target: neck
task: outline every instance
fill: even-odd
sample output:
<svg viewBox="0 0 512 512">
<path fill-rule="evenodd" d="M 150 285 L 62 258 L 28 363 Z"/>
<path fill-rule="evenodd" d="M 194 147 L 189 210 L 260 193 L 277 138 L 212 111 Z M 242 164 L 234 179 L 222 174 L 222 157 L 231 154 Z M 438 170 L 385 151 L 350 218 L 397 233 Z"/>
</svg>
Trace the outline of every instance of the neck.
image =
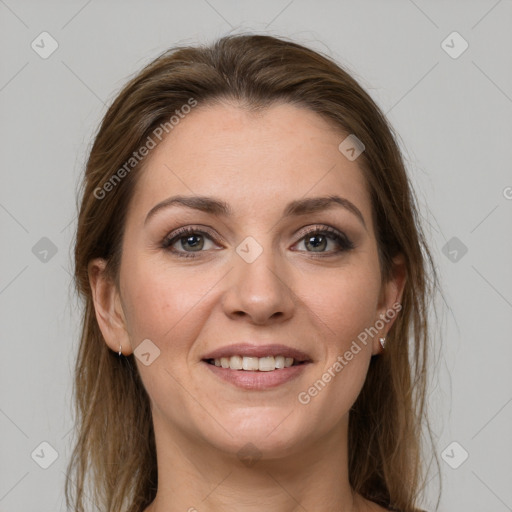
<svg viewBox="0 0 512 512">
<path fill-rule="evenodd" d="M 286 454 L 272 459 L 272 452 L 262 454 L 257 448 L 245 447 L 250 458 L 238 456 L 236 450 L 231 453 L 215 448 L 210 444 L 193 439 L 188 432 L 171 430 L 154 415 L 155 435 L 158 458 L 158 490 L 155 500 L 145 512 L 219 512 L 223 511 L 256 512 L 263 510 L 270 512 L 303 512 L 309 510 L 320 510 L 342 512 L 355 512 L 359 502 L 349 485 L 348 472 L 347 437 L 348 417 L 337 428 L 312 445 L 303 444 L 299 449 L 289 449 Z"/>
</svg>

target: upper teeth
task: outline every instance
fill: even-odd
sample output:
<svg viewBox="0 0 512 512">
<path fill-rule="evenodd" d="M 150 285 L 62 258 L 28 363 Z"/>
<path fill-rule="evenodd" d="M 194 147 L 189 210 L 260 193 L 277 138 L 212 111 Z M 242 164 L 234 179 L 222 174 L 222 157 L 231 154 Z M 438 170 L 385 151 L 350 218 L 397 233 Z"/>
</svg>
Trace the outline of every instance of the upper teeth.
<svg viewBox="0 0 512 512">
<path fill-rule="evenodd" d="M 215 366 L 220 366 L 224 368 L 229 368 L 235 370 L 266 371 L 270 371 L 292 366 L 294 362 L 294 359 L 290 357 L 278 356 L 271 356 L 259 358 L 257 357 L 250 357 L 233 356 L 229 357 L 223 357 L 218 359 L 214 359 Z"/>
</svg>

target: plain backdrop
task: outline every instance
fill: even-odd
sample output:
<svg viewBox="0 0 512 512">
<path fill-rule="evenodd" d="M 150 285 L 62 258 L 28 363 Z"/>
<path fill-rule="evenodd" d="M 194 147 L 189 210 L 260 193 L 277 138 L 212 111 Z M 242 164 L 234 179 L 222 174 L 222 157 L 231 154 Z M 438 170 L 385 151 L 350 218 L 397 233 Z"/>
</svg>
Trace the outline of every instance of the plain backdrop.
<svg viewBox="0 0 512 512">
<path fill-rule="evenodd" d="M 444 489 L 439 510 L 453 512 L 512 511 L 512 342 L 512 157 L 512 4 L 511 0 L 451 1 L 403 0 L 328 1 L 280 0 L 252 2 L 231 0 L 151 1 L 46 1 L 0 0 L 0 129 L 1 151 L 0 222 L 1 230 L 0 279 L 1 348 L 0 377 L 0 512 L 64 511 L 63 488 L 72 437 L 71 384 L 78 339 L 79 312 L 71 283 L 73 238 L 76 225 L 76 191 L 94 133 L 107 108 L 126 80 L 163 50 L 177 44 L 207 43 L 225 34 L 246 31 L 285 36 L 332 56 L 357 78 L 383 110 L 398 133 L 447 300 L 437 328 L 436 347 L 442 349 L 429 396 Z M 430 512 L 435 506 L 435 473 L 424 503 Z"/>
</svg>

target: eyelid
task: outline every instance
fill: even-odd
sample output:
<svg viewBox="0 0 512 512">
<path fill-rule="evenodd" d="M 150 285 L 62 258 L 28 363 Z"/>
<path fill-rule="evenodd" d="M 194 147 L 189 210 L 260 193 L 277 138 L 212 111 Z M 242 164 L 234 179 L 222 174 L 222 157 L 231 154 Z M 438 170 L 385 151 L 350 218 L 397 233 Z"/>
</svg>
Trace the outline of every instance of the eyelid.
<svg viewBox="0 0 512 512">
<path fill-rule="evenodd" d="M 346 235 L 341 231 L 331 226 L 322 224 L 314 224 L 302 228 L 296 232 L 295 231 L 295 236 L 299 236 L 302 238 L 307 235 L 311 233 L 319 232 L 323 232 L 335 234 L 346 237 Z"/>
</svg>

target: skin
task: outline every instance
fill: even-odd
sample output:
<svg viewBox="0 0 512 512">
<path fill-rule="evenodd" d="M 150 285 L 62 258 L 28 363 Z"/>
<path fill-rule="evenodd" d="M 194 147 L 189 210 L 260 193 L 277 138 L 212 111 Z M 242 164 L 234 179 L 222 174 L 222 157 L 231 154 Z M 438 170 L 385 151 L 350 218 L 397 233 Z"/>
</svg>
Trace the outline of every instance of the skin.
<svg viewBox="0 0 512 512">
<path fill-rule="evenodd" d="M 126 219 L 119 289 L 102 273 L 106 262 L 100 259 L 90 261 L 89 271 L 98 322 L 108 347 L 128 355 L 146 338 L 160 349 L 160 355 L 148 367 L 135 359 L 151 402 L 157 447 L 159 486 L 157 496 L 146 512 L 202 511 L 275 512 L 314 510 L 331 511 L 364 511 L 385 510 L 353 493 L 349 487 L 347 453 L 348 413 L 363 386 L 371 356 L 382 350 L 377 339 L 391 329 L 392 319 L 306 406 L 296 399 L 327 371 L 361 333 L 402 298 L 404 279 L 404 262 L 397 257 L 393 280 L 382 283 L 368 189 L 357 160 L 349 161 L 337 148 L 346 136 L 314 112 L 287 104 L 278 104 L 258 113 L 250 113 L 234 103 L 195 107 L 148 156 Z M 298 378 L 269 390 L 245 391 L 216 377 L 201 359 L 216 348 L 243 341 L 286 344 L 308 353 L 313 361 Z M 230 204 L 233 217 L 216 216 L 177 205 L 161 210 L 145 223 L 146 213 L 160 201 L 177 194 L 214 196 Z M 349 210 L 339 207 L 290 218 L 281 218 L 285 205 L 293 200 L 334 194 L 349 199 L 362 213 L 366 226 Z M 192 253 L 196 258 L 179 257 L 161 246 L 165 236 L 183 226 L 209 230 L 217 239 L 205 235 L 200 253 L 178 240 L 172 245 L 177 251 Z M 333 239 L 315 253 L 302 229 L 330 226 L 346 234 L 355 246 L 352 250 L 336 252 L 339 246 Z M 251 235 L 264 250 L 254 262 L 248 263 L 235 252 L 238 245 Z M 248 442 L 255 446 L 261 458 L 249 467 L 236 455 Z"/>
</svg>

